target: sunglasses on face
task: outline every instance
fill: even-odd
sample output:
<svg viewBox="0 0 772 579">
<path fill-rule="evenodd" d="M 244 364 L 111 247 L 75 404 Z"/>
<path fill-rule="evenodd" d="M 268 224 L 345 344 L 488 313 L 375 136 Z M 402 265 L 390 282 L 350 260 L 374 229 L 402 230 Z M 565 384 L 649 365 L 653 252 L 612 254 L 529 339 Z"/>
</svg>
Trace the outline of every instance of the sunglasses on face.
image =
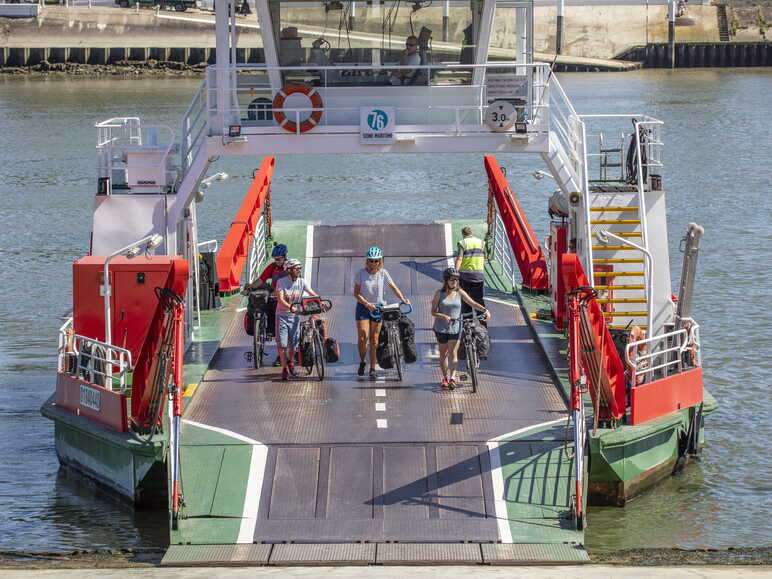
<svg viewBox="0 0 772 579">
<path fill-rule="evenodd" d="M 278 256 L 274 258 L 276 262 L 277 261 L 284 261 L 285 259 L 285 257 L 283 256 Z"/>
<path fill-rule="evenodd" d="M 409 47 L 417 46 L 417 44 L 413 43 L 406 43 L 406 46 Z"/>
<path fill-rule="evenodd" d="M 367 263 L 380 263 L 380 260 L 378 259 L 369 259 L 368 258 Z"/>
</svg>

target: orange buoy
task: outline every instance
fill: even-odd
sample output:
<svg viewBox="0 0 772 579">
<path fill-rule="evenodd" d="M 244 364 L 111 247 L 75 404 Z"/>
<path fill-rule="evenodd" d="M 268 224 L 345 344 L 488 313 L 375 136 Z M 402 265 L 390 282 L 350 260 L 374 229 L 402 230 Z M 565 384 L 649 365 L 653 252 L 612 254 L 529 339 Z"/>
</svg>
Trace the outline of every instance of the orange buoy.
<svg viewBox="0 0 772 579">
<path fill-rule="evenodd" d="M 323 112 L 323 102 L 319 93 L 314 87 L 304 83 L 292 83 L 278 91 L 273 100 L 272 107 L 274 120 L 284 129 L 289 132 L 294 133 L 298 132 L 298 127 L 295 121 L 289 120 L 283 110 L 283 106 L 286 99 L 289 95 L 297 93 L 305 94 L 311 102 L 313 109 L 309 117 L 300 123 L 299 132 L 302 133 L 312 129 L 318 124 L 321 119 Z"/>
</svg>

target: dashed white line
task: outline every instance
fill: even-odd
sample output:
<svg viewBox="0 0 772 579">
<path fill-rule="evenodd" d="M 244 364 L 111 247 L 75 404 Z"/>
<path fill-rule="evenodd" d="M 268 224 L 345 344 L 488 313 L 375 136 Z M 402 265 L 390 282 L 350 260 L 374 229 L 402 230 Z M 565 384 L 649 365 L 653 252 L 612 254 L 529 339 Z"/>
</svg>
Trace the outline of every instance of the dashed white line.
<svg viewBox="0 0 772 579">
<path fill-rule="evenodd" d="M 384 389 L 376 389 L 375 392 L 375 396 L 378 397 L 385 397 L 386 395 L 386 390 Z"/>
<path fill-rule="evenodd" d="M 375 404 L 375 410 L 378 412 L 385 412 L 386 410 L 386 404 L 381 402 L 379 402 Z"/>
<path fill-rule="evenodd" d="M 388 427 L 388 423 L 387 419 L 376 419 L 377 428 L 386 428 Z"/>
</svg>

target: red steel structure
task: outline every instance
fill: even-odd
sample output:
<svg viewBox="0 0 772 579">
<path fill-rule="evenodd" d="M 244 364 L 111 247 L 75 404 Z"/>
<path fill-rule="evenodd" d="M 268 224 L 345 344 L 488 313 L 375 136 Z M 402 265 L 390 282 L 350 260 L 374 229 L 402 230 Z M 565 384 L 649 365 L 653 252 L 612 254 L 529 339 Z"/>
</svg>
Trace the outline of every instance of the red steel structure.
<svg viewBox="0 0 772 579">
<path fill-rule="evenodd" d="M 241 275 L 248 255 L 250 239 L 254 232 L 264 208 L 270 205 L 270 186 L 275 164 L 275 157 L 265 157 L 256 173 L 242 204 L 234 219 L 219 251 L 216 260 L 220 291 L 225 293 L 237 290 L 240 286 Z"/>
<path fill-rule="evenodd" d="M 512 191 L 495 157 L 487 154 L 484 158 L 484 162 L 489 184 L 489 195 L 493 196 L 495 200 L 522 277 L 524 287 L 533 290 L 547 290 L 549 286 L 548 275 L 545 257 L 533 231 L 515 195 Z"/>
<path fill-rule="evenodd" d="M 573 359 L 581 354 L 581 362 L 584 366 L 594 407 L 598 409 L 598 420 L 619 420 L 624 416 L 626 408 L 626 392 L 624 367 L 605 322 L 600 305 L 594 297 L 586 297 L 582 312 L 585 316 L 578 328 L 580 332 L 581 348 L 573 348 L 570 353 L 572 365 L 577 361 Z M 588 288 L 589 284 L 577 254 L 563 254 L 562 259 L 562 273 L 566 295 L 580 288 Z"/>
</svg>

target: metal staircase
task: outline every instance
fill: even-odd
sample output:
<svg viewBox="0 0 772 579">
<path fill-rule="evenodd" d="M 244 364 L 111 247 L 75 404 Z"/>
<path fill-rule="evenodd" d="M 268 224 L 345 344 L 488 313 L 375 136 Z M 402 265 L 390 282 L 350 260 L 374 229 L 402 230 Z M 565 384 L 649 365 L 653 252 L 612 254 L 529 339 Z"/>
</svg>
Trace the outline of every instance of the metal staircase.
<svg viewBox="0 0 772 579">
<path fill-rule="evenodd" d="M 633 241 L 639 246 L 643 240 L 641 225 L 640 206 L 632 204 L 636 199 L 638 193 L 622 193 L 606 194 L 598 191 L 593 197 L 593 203 L 590 208 L 593 245 L 593 273 L 596 280 L 594 286 L 599 293 L 598 301 L 601 305 L 609 328 L 623 328 L 633 324 L 647 328 L 648 302 L 646 287 L 646 275 L 644 258 L 639 256 L 641 252 L 635 247 L 613 241 L 605 232 L 611 233 L 622 239 Z"/>
</svg>

